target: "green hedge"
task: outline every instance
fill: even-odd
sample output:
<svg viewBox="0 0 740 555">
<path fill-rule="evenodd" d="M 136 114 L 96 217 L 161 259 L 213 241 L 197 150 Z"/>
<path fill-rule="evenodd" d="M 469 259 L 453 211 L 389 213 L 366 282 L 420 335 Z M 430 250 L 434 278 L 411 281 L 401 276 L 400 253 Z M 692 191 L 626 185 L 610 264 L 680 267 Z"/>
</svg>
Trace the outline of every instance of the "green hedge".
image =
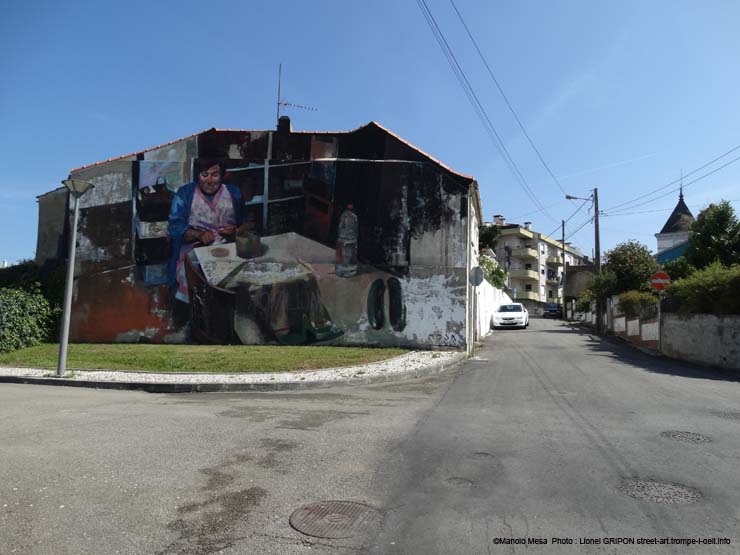
<svg viewBox="0 0 740 555">
<path fill-rule="evenodd" d="M 678 301 L 680 312 L 714 314 L 740 314 L 740 266 L 734 265 L 728 268 L 716 262 L 703 269 L 696 271 L 688 277 L 677 280 L 670 284 L 666 290 L 668 296 Z"/>
<path fill-rule="evenodd" d="M 53 309 L 37 287 L 30 290 L 4 288 L 0 290 L 0 352 L 9 352 L 21 348 L 36 345 L 49 337 L 57 311 Z"/>
<path fill-rule="evenodd" d="M 619 294 L 618 309 L 628 317 L 635 317 L 639 316 L 641 307 L 656 304 L 657 298 L 652 294 L 634 290 L 630 290 Z"/>
</svg>

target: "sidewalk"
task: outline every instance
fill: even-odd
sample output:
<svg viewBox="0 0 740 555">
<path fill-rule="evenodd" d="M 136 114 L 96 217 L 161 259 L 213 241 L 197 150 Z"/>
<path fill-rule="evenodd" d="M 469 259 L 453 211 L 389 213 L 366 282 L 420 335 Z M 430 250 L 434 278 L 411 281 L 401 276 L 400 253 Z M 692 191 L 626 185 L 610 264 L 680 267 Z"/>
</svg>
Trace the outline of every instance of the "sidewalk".
<svg viewBox="0 0 740 555">
<path fill-rule="evenodd" d="M 96 388 L 141 390 L 154 393 L 175 393 L 229 391 L 262 391 L 295 390 L 342 385 L 360 385 L 392 381 L 402 381 L 421 377 L 447 370 L 461 363 L 466 357 L 465 352 L 433 351 L 420 351 L 408 353 L 391 359 L 360 366 L 305 371 L 274 373 L 230 373 L 226 374 L 206 373 L 158 373 L 68 369 L 66 378 L 55 378 L 55 370 L 41 369 L 0 367 L 0 383 L 16 383 Z"/>
</svg>

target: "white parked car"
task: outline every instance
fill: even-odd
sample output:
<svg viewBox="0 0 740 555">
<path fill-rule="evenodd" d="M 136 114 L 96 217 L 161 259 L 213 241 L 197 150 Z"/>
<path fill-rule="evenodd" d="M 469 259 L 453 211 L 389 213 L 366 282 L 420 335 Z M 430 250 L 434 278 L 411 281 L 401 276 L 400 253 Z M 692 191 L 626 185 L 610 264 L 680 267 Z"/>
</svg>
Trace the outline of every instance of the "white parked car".
<svg viewBox="0 0 740 555">
<path fill-rule="evenodd" d="M 493 315 L 491 321 L 491 325 L 492 329 L 496 329 L 514 327 L 527 328 L 529 323 L 529 316 L 526 307 L 520 303 L 502 304 Z"/>
</svg>

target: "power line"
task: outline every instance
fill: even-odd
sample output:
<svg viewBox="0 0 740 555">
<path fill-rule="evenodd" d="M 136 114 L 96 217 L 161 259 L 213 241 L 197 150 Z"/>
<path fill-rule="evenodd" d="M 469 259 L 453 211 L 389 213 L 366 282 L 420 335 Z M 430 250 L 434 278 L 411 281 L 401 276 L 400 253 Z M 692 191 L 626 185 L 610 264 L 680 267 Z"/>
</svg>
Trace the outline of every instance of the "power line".
<svg viewBox="0 0 740 555">
<path fill-rule="evenodd" d="M 619 212 L 612 214 L 605 213 L 601 215 L 608 217 L 621 216 L 650 213 L 665 212 L 671 211 L 675 209 L 675 207 L 671 208 L 667 208 L 650 210 L 639 211 L 633 212 Z M 696 208 L 704 205 L 701 204 L 692 204 L 688 206 Z M 740 202 L 740 199 L 732 199 L 727 202 Z"/>
<path fill-rule="evenodd" d="M 567 194 L 563 187 L 555 176 L 530 137 L 528 133 L 517 114 L 500 85 L 491 68 L 464 20 L 454 1 L 450 0 L 453 8 L 466 31 L 478 54 L 506 104 L 529 143 L 547 172 L 563 194 Z"/>
<path fill-rule="evenodd" d="M 579 232 L 581 229 L 592 222 L 594 218 L 594 216 L 592 216 L 588 219 L 575 230 L 569 234 L 565 239 L 569 239 Z"/>
<path fill-rule="evenodd" d="M 583 203 L 566 219 L 565 218 L 564 223 L 566 223 L 572 219 L 587 203 L 591 201 L 590 197 L 589 199 L 585 199 Z M 557 226 L 548 236 L 552 236 L 560 227 L 561 226 Z"/>
<path fill-rule="evenodd" d="M 507 220 L 510 220 L 515 221 L 527 216 L 538 213 L 541 211 L 539 210 L 535 210 L 519 215 L 518 215 L 512 218 L 507 218 Z M 552 204 L 548 204 L 545 208 L 550 209 L 548 208 L 553 208 L 560 205 L 565 203 L 565 201 L 560 201 Z"/>
<path fill-rule="evenodd" d="M 605 210 L 606 212 L 613 211 L 621 207 L 625 207 L 625 209 L 631 209 L 637 207 L 638 205 L 626 207 L 626 206 L 634 203 L 637 201 L 650 196 L 657 192 L 662 190 L 681 181 L 685 177 L 692 175 L 739 149 L 740 149 L 740 144 L 710 161 L 686 174 L 681 178 L 674 180 L 643 195 L 636 197 L 631 200 L 613 206 Z M 669 192 L 675 192 L 675 190 Z M 737 160 L 736 158 L 733 162 Z"/>
<path fill-rule="evenodd" d="M 681 186 L 685 188 L 712 175 L 730 165 L 740 160 L 740 156 L 739 156 L 701 176 Z M 614 211 L 613 207 L 610 211 L 618 213 L 629 210 L 648 204 L 672 194 L 681 189 L 681 187 L 673 189 L 661 195 L 641 203 L 630 206 Z M 698 170 L 696 170 L 690 173 L 694 173 Z"/>
<path fill-rule="evenodd" d="M 502 157 L 519 184 L 538 210 L 554 221 L 554 219 L 539 201 L 511 156 L 484 108 L 458 61 L 425 0 L 416 0 L 419 7 L 435 37 L 458 81 L 482 124 Z"/>
</svg>

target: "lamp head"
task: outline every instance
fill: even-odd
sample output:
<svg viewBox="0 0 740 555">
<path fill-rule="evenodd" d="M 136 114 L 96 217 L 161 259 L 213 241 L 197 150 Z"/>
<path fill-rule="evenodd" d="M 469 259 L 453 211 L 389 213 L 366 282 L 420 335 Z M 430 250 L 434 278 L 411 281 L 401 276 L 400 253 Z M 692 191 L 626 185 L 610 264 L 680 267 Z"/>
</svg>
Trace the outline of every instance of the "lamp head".
<svg viewBox="0 0 740 555">
<path fill-rule="evenodd" d="M 95 186 L 91 183 L 86 181 L 73 179 L 62 180 L 63 185 L 68 188 L 69 191 L 74 197 L 79 198 Z"/>
</svg>

